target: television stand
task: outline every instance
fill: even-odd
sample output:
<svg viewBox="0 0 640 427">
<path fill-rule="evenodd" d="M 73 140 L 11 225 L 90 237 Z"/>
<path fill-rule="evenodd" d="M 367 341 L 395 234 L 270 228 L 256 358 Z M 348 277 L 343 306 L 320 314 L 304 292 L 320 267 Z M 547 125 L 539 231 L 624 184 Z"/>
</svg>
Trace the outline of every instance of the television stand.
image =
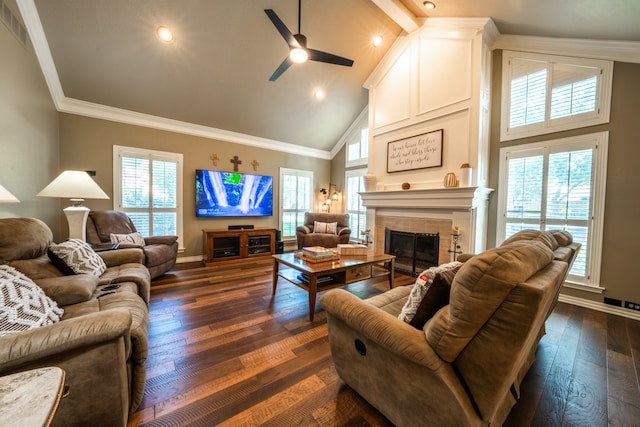
<svg viewBox="0 0 640 427">
<path fill-rule="evenodd" d="M 203 261 L 205 265 L 213 263 L 229 261 L 239 261 L 255 257 L 269 256 L 275 253 L 275 236 L 276 230 L 272 228 L 257 228 L 253 229 L 226 230 L 212 229 L 203 229 L 204 258 Z"/>
</svg>

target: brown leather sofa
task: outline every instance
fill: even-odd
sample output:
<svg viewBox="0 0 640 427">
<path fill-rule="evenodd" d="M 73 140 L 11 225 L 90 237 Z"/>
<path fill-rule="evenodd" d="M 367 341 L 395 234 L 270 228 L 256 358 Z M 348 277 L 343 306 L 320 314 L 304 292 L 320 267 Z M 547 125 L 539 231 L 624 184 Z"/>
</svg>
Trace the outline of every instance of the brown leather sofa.
<svg viewBox="0 0 640 427">
<path fill-rule="evenodd" d="M 501 426 L 520 394 L 520 383 L 535 359 L 537 345 L 544 331 L 544 323 L 556 302 L 559 290 L 580 247 L 567 232 L 537 232 L 528 230 L 513 237 L 499 247 L 468 258 L 456 273 L 451 284 L 449 301 L 419 329 L 398 318 L 412 290 L 412 286 L 401 286 L 364 301 L 342 289 L 328 291 L 321 299 L 321 305 L 327 311 L 330 346 L 334 363 L 341 379 L 398 426 Z"/>
<path fill-rule="evenodd" d="M 100 277 L 90 274 L 65 275 L 50 261 L 47 252 L 53 236 L 48 226 L 41 221 L 33 218 L 0 219 L 0 263 L 13 267 L 39 286 L 64 312 L 57 323 L 0 336 L 0 376 L 46 366 L 56 366 L 66 370 L 65 386 L 69 393 L 62 399 L 53 422 L 53 426 L 127 426 L 128 413 L 133 413 L 141 402 L 144 393 L 148 347 L 148 309 L 150 286 L 149 271 L 141 264 L 142 258 L 139 250 L 132 249 L 98 252 L 108 268 Z"/>
<path fill-rule="evenodd" d="M 336 247 L 339 244 L 344 244 L 349 243 L 351 232 L 349 225 L 349 214 L 341 214 L 321 213 L 305 212 L 304 225 L 296 227 L 296 232 L 298 249 L 310 246 L 320 246 L 330 248 Z M 314 224 L 316 221 L 324 223 L 337 223 L 336 233 L 322 233 L 314 229 Z"/>
<path fill-rule="evenodd" d="M 86 240 L 96 250 L 112 248 L 111 234 L 129 234 L 137 232 L 136 227 L 126 213 L 115 210 L 96 210 L 89 213 L 86 228 Z M 160 276 L 173 268 L 176 262 L 178 250 L 177 236 L 152 236 L 144 238 L 145 246 L 136 246 L 143 254 L 143 263 L 148 269 L 152 279 Z M 118 248 L 132 248 L 132 245 L 119 244 Z"/>
</svg>

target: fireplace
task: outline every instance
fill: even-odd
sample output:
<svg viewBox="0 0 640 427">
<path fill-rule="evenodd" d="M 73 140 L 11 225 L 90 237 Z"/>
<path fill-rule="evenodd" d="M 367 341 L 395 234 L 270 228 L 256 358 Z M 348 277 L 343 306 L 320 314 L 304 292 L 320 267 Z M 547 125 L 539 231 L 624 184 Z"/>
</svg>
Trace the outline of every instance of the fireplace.
<svg viewBox="0 0 640 427">
<path fill-rule="evenodd" d="M 417 233 L 402 231 L 398 231 L 385 228 L 385 253 L 396 256 L 395 266 L 397 270 L 416 276 L 426 269 L 438 265 L 439 255 L 439 233 Z"/>
</svg>

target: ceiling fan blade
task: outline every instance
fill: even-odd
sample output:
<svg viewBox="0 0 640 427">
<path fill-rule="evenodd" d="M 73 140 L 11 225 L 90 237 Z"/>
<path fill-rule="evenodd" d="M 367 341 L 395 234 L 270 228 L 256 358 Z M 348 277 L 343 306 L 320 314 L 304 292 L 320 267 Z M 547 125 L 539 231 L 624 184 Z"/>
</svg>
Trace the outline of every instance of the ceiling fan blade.
<svg viewBox="0 0 640 427">
<path fill-rule="evenodd" d="M 312 49 L 306 48 L 309 55 L 309 60 L 345 66 L 352 66 L 354 62 L 353 60 L 332 54 Z"/>
<path fill-rule="evenodd" d="M 286 58 L 275 71 L 269 79 L 270 81 L 274 81 L 288 69 L 293 63 L 293 62 L 288 55 Z"/>
<path fill-rule="evenodd" d="M 283 22 L 272 9 L 264 9 L 265 12 L 284 39 L 288 45 L 292 48 L 300 48 L 300 45 L 294 36 L 291 32 L 286 26 Z"/>
</svg>

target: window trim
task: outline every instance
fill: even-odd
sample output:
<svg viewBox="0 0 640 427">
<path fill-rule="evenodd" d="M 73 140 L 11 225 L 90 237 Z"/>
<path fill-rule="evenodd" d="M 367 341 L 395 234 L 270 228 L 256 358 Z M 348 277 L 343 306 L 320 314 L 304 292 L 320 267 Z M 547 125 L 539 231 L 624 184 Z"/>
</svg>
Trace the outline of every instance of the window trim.
<svg viewBox="0 0 640 427">
<path fill-rule="evenodd" d="M 542 135 L 566 130 L 586 127 L 610 122 L 610 111 L 613 71 L 613 61 L 542 54 L 504 50 L 502 62 L 502 79 L 501 122 L 500 136 L 501 142 L 538 135 Z M 597 83 L 596 106 L 596 112 L 585 117 L 584 114 L 564 117 L 550 120 L 550 103 L 551 91 L 547 90 L 546 101 L 545 118 L 544 122 L 528 125 L 524 125 L 513 129 L 509 128 L 509 116 L 511 108 L 511 77 L 512 73 L 511 64 L 513 59 L 521 59 L 546 63 L 548 69 L 554 64 L 582 67 L 600 68 L 600 75 Z M 554 76 L 549 76 L 546 89 L 549 89 Z"/>
<path fill-rule="evenodd" d="M 163 159 L 177 162 L 176 173 L 177 174 L 176 181 L 176 230 L 178 238 L 179 252 L 184 252 L 184 235 L 183 224 L 184 220 L 183 203 L 183 154 L 163 151 L 116 145 L 113 145 L 113 209 L 125 212 L 121 205 L 121 198 L 122 194 L 121 189 L 121 165 L 120 156 L 128 156 L 142 158 L 146 157 L 150 160 L 157 159 Z M 159 211 L 166 210 L 168 208 L 160 208 Z M 153 211 L 152 205 L 148 210 Z"/>
<path fill-rule="evenodd" d="M 283 194 L 284 176 L 286 175 L 305 176 L 310 178 L 311 184 L 311 188 L 309 196 L 309 210 L 296 209 L 296 212 L 300 211 L 303 212 L 309 212 L 313 211 L 315 205 L 314 200 L 314 184 L 315 186 L 314 177 L 314 172 L 307 170 L 280 167 L 279 174 L 279 207 L 278 226 L 281 231 L 282 229 L 282 241 L 295 241 L 297 236 L 284 236 L 283 218 L 285 211 L 283 204 Z M 291 210 L 286 210 L 286 212 L 291 212 Z"/>
<path fill-rule="evenodd" d="M 518 153 L 526 151 L 544 150 L 546 157 L 550 153 L 562 151 L 561 146 L 591 145 L 594 149 L 592 182 L 593 190 L 593 205 L 590 223 L 589 253 L 587 263 L 587 284 L 577 283 L 568 279 L 564 284 L 578 289 L 595 290 L 604 290 L 600 285 L 600 280 L 602 257 L 602 246 L 604 226 L 606 183 L 609 131 L 600 132 L 544 141 L 501 148 L 500 153 L 496 237 L 496 241 L 498 245 L 505 240 L 507 185 L 508 166 L 507 159 L 509 153 Z"/>
</svg>

